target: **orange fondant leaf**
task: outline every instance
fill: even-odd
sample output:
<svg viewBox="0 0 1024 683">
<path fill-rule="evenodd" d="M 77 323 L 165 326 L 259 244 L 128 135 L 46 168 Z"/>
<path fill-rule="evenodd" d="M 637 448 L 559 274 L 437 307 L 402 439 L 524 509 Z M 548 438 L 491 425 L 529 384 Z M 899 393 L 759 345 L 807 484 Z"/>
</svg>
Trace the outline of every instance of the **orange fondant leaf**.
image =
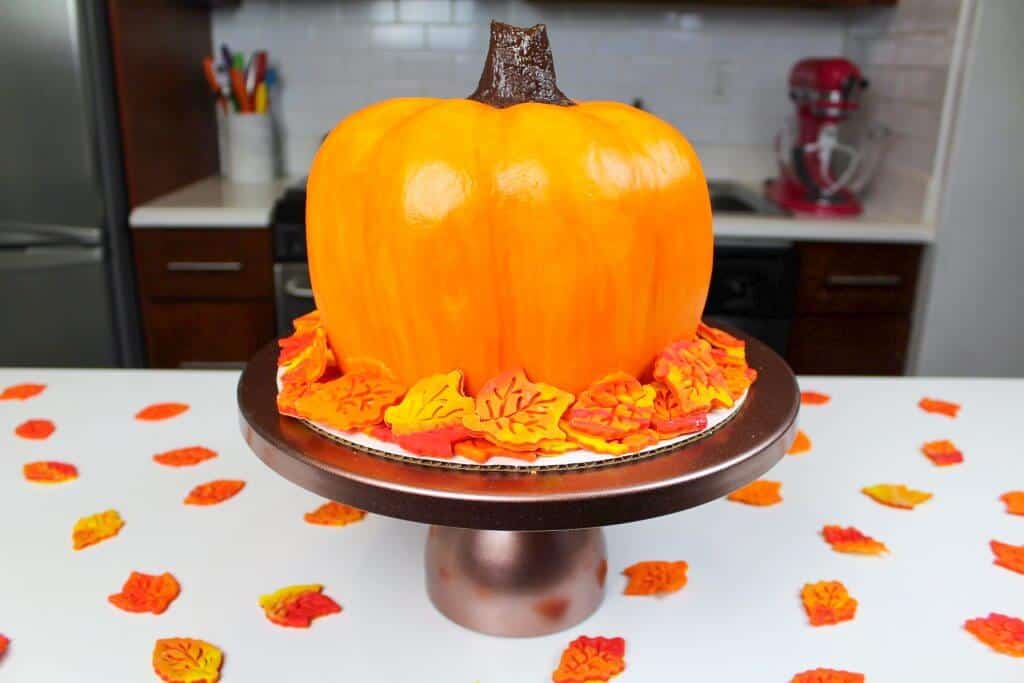
<svg viewBox="0 0 1024 683">
<path fill-rule="evenodd" d="M 793 676 L 790 683 L 864 683 L 866 677 L 862 674 L 841 670 L 822 668 L 818 668 L 799 673 Z"/>
<path fill-rule="evenodd" d="M 321 378 L 327 370 L 329 363 L 329 355 L 326 333 L 322 328 L 317 327 L 313 330 L 296 335 L 302 339 L 291 346 L 283 346 L 278 363 L 282 363 L 282 358 L 287 358 L 283 365 L 286 369 L 281 378 L 283 384 L 292 384 L 309 385 Z"/>
<path fill-rule="evenodd" d="M 345 431 L 358 430 L 381 422 L 387 409 L 399 401 L 404 393 L 404 388 L 393 379 L 379 373 L 359 372 L 349 372 L 336 379 L 311 385 L 294 403 L 296 412 L 303 417 Z"/>
<path fill-rule="evenodd" d="M 133 571 L 122 587 L 121 592 L 108 596 L 108 602 L 127 612 L 162 614 L 170 604 L 180 593 L 180 585 L 173 575 L 166 573 L 159 575 L 151 575 Z"/>
<path fill-rule="evenodd" d="M 23 466 L 23 473 L 26 480 L 38 483 L 60 483 L 76 479 L 78 475 L 77 469 L 73 464 L 53 461 L 40 461 L 28 463 Z"/>
<path fill-rule="evenodd" d="M 963 627 L 979 640 L 998 652 L 1016 657 L 1024 657 L 1024 620 L 997 613 L 991 613 L 986 617 L 967 620 Z"/>
<path fill-rule="evenodd" d="M 1011 491 L 1001 495 L 1000 500 L 1004 502 L 1006 506 L 1006 512 L 1010 514 L 1020 515 L 1024 515 L 1024 491 Z"/>
<path fill-rule="evenodd" d="M 782 482 L 766 480 L 757 480 L 733 492 L 727 496 L 728 500 L 754 506 L 768 506 L 776 504 L 782 501 L 780 493 Z"/>
<path fill-rule="evenodd" d="M 990 543 L 990 547 L 995 557 L 993 562 L 997 565 L 1018 573 L 1024 574 L 1024 545 L 1018 546 L 1008 544 L 993 540 Z"/>
<path fill-rule="evenodd" d="M 835 525 L 826 525 L 822 530 L 823 539 L 836 551 L 851 554 L 878 555 L 889 552 L 885 544 L 865 535 L 854 527 L 843 527 Z"/>
<path fill-rule="evenodd" d="M 801 593 L 801 598 L 811 625 L 815 626 L 830 625 L 853 619 L 855 615 L 858 603 L 856 599 L 852 598 L 843 584 L 838 581 L 823 581 L 811 584 L 805 584 Z"/>
<path fill-rule="evenodd" d="M 465 414 L 462 422 L 466 428 L 499 445 L 510 447 L 522 447 L 531 448 L 546 440 L 562 441 L 566 435 L 559 426 L 559 420 L 573 401 L 573 395 L 546 384 L 531 382 L 522 370 L 514 370 L 502 374 L 484 384 L 473 403 L 473 409 Z"/>
<path fill-rule="evenodd" d="M 135 415 L 135 419 L 143 421 L 159 421 L 172 418 L 186 412 L 189 408 L 188 404 L 180 403 L 169 402 L 163 403 L 152 404 L 142 409 Z"/>
<path fill-rule="evenodd" d="M 676 396 L 681 406 L 682 412 L 691 412 L 710 409 L 716 406 L 731 407 L 734 401 L 723 372 L 712 357 L 710 344 L 706 341 L 698 339 L 690 341 L 678 341 L 670 345 L 657 356 L 654 367 L 654 378 L 666 384 Z"/>
<path fill-rule="evenodd" d="M 10 639 L 0 633 L 0 658 L 2 658 L 6 652 L 10 643 Z"/>
<path fill-rule="evenodd" d="M 113 509 L 81 518 L 75 523 L 72 534 L 73 548 L 79 550 L 95 544 L 117 535 L 124 523 L 118 512 Z"/>
<path fill-rule="evenodd" d="M 685 411 L 673 391 L 662 382 L 657 381 L 650 385 L 655 391 L 655 395 L 651 425 L 662 437 L 674 437 L 686 434 L 698 432 L 706 428 L 708 413 L 706 409 L 689 412 Z"/>
<path fill-rule="evenodd" d="M 326 526 L 345 526 L 362 520 L 366 516 L 366 512 L 338 502 L 330 501 L 320 506 L 315 510 L 304 515 L 304 520 L 310 524 Z"/>
<path fill-rule="evenodd" d="M 39 394 L 46 388 L 45 384 L 22 383 L 5 387 L 0 394 L 0 401 L 5 400 L 26 400 Z"/>
<path fill-rule="evenodd" d="M 944 415 L 952 418 L 956 418 L 961 407 L 959 404 L 937 399 L 929 398 L 922 398 L 917 405 L 926 412 Z"/>
<path fill-rule="evenodd" d="M 203 640 L 187 638 L 167 638 L 156 641 L 152 657 L 153 671 L 166 683 L 217 683 L 220 678 L 220 671 L 223 660 L 223 655 L 219 648 Z"/>
<path fill-rule="evenodd" d="M 628 373 L 616 372 L 606 376 L 583 391 L 565 414 L 565 419 L 575 430 L 605 439 L 620 439 L 628 435 L 649 428 L 654 410 L 655 389 L 650 386 L 644 386 Z"/>
<path fill-rule="evenodd" d="M 552 674 L 552 683 L 593 683 L 597 681 L 605 682 L 625 670 L 625 641 L 622 637 L 609 638 L 580 636 L 569 644 L 562 655 L 558 667 Z"/>
<path fill-rule="evenodd" d="M 153 460 L 159 464 L 171 467 L 181 467 L 192 466 L 217 457 L 217 452 L 205 447 L 199 446 L 190 446 L 159 453 L 153 456 Z"/>
<path fill-rule="evenodd" d="M 445 374 L 434 375 L 421 380 L 412 386 L 399 404 L 389 407 L 384 414 L 384 418 L 396 436 L 405 435 L 461 425 L 464 417 L 472 411 L 473 400 L 462 393 L 463 378 L 460 371 L 456 370 Z"/>
<path fill-rule="evenodd" d="M 712 348 L 711 357 L 723 372 L 725 382 L 731 397 L 735 400 L 740 398 L 757 379 L 757 372 L 748 366 L 743 358 L 736 358 L 719 349 Z"/>
<path fill-rule="evenodd" d="M 188 505 L 207 506 L 219 504 L 233 497 L 244 488 L 245 482 L 241 480 L 216 480 L 197 486 L 191 490 L 183 502 Z"/>
<path fill-rule="evenodd" d="M 806 405 L 820 405 L 827 404 L 831 399 L 830 395 L 815 391 L 801 391 L 800 395 L 801 399 L 801 404 Z"/>
<path fill-rule="evenodd" d="M 287 627 L 308 628 L 314 619 L 325 615 L 341 612 L 341 607 L 332 599 L 322 593 L 323 586 L 318 584 L 290 586 L 260 597 L 259 604 L 264 610 L 267 619 L 276 624 Z"/>
<path fill-rule="evenodd" d="M 720 329 L 712 327 L 703 322 L 698 323 L 697 333 L 697 337 L 708 342 L 712 348 L 720 351 L 733 358 L 745 360 L 745 342 L 738 338 Z"/>
<path fill-rule="evenodd" d="M 310 389 L 309 385 L 298 383 L 283 383 L 277 395 L 276 400 L 277 409 L 280 414 L 295 417 L 301 417 L 298 412 L 296 406 L 297 401 Z"/>
<path fill-rule="evenodd" d="M 321 315 L 319 310 L 314 310 L 297 318 L 292 321 L 293 329 L 297 332 L 302 332 L 321 326 Z"/>
<path fill-rule="evenodd" d="M 644 561 L 635 564 L 624 570 L 623 574 L 628 577 L 629 581 L 624 591 L 624 595 L 642 595 L 665 594 L 677 592 L 686 585 L 688 564 L 684 561 Z"/>
<path fill-rule="evenodd" d="M 812 446 L 811 440 L 803 430 L 798 430 L 793 443 L 787 451 L 787 454 L 792 455 L 799 455 L 810 451 Z"/>
<path fill-rule="evenodd" d="M 964 459 L 961 451 L 949 440 L 941 440 L 928 442 L 923 445 L 921 451 L 937 466 L 947 466 L 962 463 Z"/>
<path fill-rule="evenodd" d="M 539 453 L 535 450 L 513 450 L 498 446 L 484 439 L 472 438 L 454 443 L 454 453 L 480 464 L 486 463 L 491 457 L 507 457 L 532 462 L 537 459 Z"/>
<path fill-rule="evenodd" d="M 900 509 L 912 509 L 917 505 L 927 501 L 933 497 L 931 493 L 911 489 L 901 484 L 879 484 L 872 486 L 866 487 L 861 491 L 881 504 Z"/>
<path fill-rule="evenodd" d="M 653 430 L 647 429 L 629 434 L 619 439 L 606 439 L 582 432 L 564 422 L 560 425 L 567 435 L 574 441 L 592 451 L 613 455 L 622 455 L 638 451 L 657 443 L 659 439 L 659 434 Z"/>
<path fill-rule="evenodd" d="M 18 425 L 15 429 L 15 434 L 21 438 L 35 440 L 42 440 L 47 438 L 53 434 L 56 428 L 53 422 L 47 419 L 30 419 Z"/>
<path fill-rule="evenodd" d="M 454 444 L 467 439 L 473 435 L 462 425 L 454 425 L 407 434 L 395 434 L 394 439 L 397 444 L 406 450 L 416 454 L 442 458 L 450 458 L 454 456 Z"/>
</svg>

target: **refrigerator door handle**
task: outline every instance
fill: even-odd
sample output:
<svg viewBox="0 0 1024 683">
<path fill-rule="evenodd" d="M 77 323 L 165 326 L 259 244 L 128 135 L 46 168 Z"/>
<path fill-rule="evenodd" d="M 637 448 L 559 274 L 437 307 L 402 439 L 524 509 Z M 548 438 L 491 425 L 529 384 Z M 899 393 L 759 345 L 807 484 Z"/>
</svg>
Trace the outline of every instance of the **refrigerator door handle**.
<svg viewBox="0 0 1024 683">
<path fill-rule="evenodd" d="M 57 247 L 34 247 L 12 250 L 0 250 L 0 272 L 6 272 L 22 270 L 31 270 L 102 263 L 104 250 L 100 247 L 81 247 L 59 246 Z"/>
<path fill-rule="evenodd" d="M 101 244 L 102 236 L 102 230 L 97 227 L 13 222 L 9 221 L 0 221 L 0 247 L 19 246 L 31 246 L 35 244 L 51 244 L 55 242 L 85 246 L 97 246 Z"/>
</svg>

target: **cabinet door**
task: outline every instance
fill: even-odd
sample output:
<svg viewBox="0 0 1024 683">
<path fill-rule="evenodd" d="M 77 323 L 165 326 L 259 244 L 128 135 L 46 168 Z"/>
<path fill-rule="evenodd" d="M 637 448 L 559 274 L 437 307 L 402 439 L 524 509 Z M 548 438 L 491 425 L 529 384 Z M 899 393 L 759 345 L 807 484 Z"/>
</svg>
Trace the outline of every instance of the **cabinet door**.
<svg viewBox="0 0 1024 683">
<path fill-rule="evenodd" d="M 794 371 L 801 374 L 899 375 L 903 373 L 910 330 L 910 319 L 903 314 L 886 315 L 814 315 L 798 317 L 794 322 L 787 358 Z"/>
<path fill-rule="evenodd" d="M 247 301 L 150 301 L 144 304 L 144 313 L 147 323 L 147 347 L 150 366 L 160 368 L 241 366 L 262 346 L 275 336 L 273 303 L 269 300 L 251 300 Z"/>
<path fill-rule="evenodd" d="M 800 274 L 797 295 L 797 314 L 850 313 L 861 314 L 900 313 L 909 314 L 913 306 L 921 247 L 913 245 L 841 244 L 805 243 L 798 246 Z"/>
</svg>

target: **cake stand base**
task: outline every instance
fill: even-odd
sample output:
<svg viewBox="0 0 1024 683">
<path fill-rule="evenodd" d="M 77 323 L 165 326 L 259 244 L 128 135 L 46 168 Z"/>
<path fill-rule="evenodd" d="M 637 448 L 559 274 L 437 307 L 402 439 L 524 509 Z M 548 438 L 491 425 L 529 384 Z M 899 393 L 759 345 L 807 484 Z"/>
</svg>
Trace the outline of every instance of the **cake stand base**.
<svg viewBox="0 0 1024 683">
<path fill-rule="evenodd" d="M 572 627 L 595 612 L 603 600 L 607 563 L 604 536 L 601 528 L 531 532 L 465 529 L 455 527 L 431 526 L 426 547 L 426 581 L 429 597 L 437 609 L 454 622 L 472 630 L 492 635 L 521 637 L 546 635 Z"/>
</svg>

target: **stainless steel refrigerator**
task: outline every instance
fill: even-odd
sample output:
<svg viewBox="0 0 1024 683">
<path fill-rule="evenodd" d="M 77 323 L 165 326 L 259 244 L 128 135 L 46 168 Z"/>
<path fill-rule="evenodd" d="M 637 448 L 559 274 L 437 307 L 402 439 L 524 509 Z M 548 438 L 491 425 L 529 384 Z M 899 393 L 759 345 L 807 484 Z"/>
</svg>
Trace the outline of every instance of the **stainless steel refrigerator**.
<svg viewBox="0 0 1024 683">
<path fill-rule="evenodd" d="M 104 2 L 97 0 L 2 0 L 0 8 L 0 238 L 0 366 L 108 366 L 141 364 L 141 346 L 131 265 L 126 204 Z"/>
</svg>

